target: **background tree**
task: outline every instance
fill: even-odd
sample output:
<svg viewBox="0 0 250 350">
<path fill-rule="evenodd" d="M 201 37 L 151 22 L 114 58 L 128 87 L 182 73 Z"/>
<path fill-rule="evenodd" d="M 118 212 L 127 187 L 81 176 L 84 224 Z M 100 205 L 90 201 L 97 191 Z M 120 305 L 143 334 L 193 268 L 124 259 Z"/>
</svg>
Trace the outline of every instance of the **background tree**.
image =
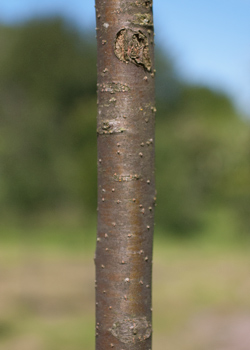
<svg viewBox="0 0 250 350">
<path fill-rule="evenodd" d="M 96 153 L 95 133 L 96 97 L 96 58 L 94 34 L 80 32 L 62 19 L 33 20 L 13 27 L 0 26 L 1 53 L 0 58 L 0 196 L 1 222 L 18 220 L 27 221 L 33 220 L 65 222 L 74 216 L 74 221 L 79 226 L 86 223 L 94 226 L 96 211 L 96 165 L 94 161 Z M 161 52 L 158 47 L 156 54 L 157 75 L 156 80 L 157 121 L 156 126 L 156 181 L 158 192 L 158 209 L 156 213 L 157 235 L 187 237 L 205 234 L 227 232 L 238 238 L 240 234 L 249 235 L 249 191 L 248 180 L 250 172 L 249 163 L 249 120 L 242 117 L 225 94 L 200 86 L 191 86 L 183 82 L 175 67 L 175 62 L 167 52 Z M 230 222 L 230 227 L 220 226 Z"/>
<path fill-rule="evenodd" d="M 152 332 L 151 305 L 152 244 L 154 225 L 155 182 L 154 175 L 154 126 L 155 122 L 154 71 L 154 38 L 152 8 L 152 1 L 108 1 L 96 0 L 97 39 L 98 47 L 98 118 L 97 122 L 98 144 L 98 231 L 96 255 L 96 349 L 101 350 L 113 348 L 122 350 L 129 349 L 150 349 Z"/>
</svg>

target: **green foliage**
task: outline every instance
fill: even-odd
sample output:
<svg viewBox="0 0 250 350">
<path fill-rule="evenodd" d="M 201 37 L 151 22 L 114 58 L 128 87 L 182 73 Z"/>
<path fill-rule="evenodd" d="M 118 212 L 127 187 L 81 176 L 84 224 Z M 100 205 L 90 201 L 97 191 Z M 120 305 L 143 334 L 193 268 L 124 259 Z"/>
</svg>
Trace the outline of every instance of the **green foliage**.
<svg viewBox="0 0 250 350">
<path fill-rule="evenodd" d="M 169 230 L 183 234 L 194 233 L 197 229 L 200 233 L 208 223 L 204 221 L 204 215 L 207 211 L 222 210 L 222 208 L 234 209 L 241 223 L 248 217 L 239 211 L 239 206 L 234 204 L 235 198 L 233 181 L 239 181 L 239 171 L 247 172 L 247 154 L 250 133 L 249 124 L 238 117 L 230 101 L 226 96 L 203 87 L 195 87 L 187 86 L 182 88 L 182 94 L 179 100 L 179 106 L 170 114 L 171 118 L 158 120 L 156 134 L 157 150 L 156 154 L 158 187 L 159 193 L 159 208 L 157 212 L 158 222 L 165 227 L 169 227 Z M 246 187 L 239 199 L 242 205 L 247 209 L 244 197 L 249 199 L 248 191 Z M 211 219 L 216 221 L 216 216 Z"/>
<path fill-rule="evenodd" d="M 96 75 L 95 60 L 96 54 L 92 43 L 59 19 L 48 21 L 33 21 L 19 28 L 12 28 L 9 37 L 9 41 L 16 41 L 9 50 L 3 51 L 1 59 L 1 131 L 2 141 L 0 147 L 2 168 L 0 186 L 4 189 L 1 193 L 1 202 L 3 206 L 9 205 L 25 212 L 34 211 L 78 201 L 87 202 L 92 211 L 95 206 L 96 179 L 95 162 L 96 155 L 95 144 L 95 118 L 96 110 L 95 103 Z"/>
<path fill-rule="evenodd" d="M 58 213 L 59 221 L 66 211 L 86 212 L 93 216 L 96 208 L 96 61 L 95 44 L 88 35 L 79 32 L 60 19 L 35 20 L 17 27 L 0 27 L 0 42 L 1 46 L 0 63 L 0 206 L 3 216 L 8 212 L 20 213 L 24 216 L 37 215 L 50 211 Z M 249 123 L 238 115 L 229 98 L 220 92 L 214 91 L 202 86 L 190 86 L 181 82 L 172 59 L 158 51 L 156 57 L 157 71 L 156 89 L 157 95 L 156 151 L 156 169 L 158 196 L 158 206 L 156 212 L 156 222 L 161 231 L 186 236 L 196 232 L 204 233 L 211 222 L 217 222 L 216 213 L 224 213 L 220 217 L 230 218 L 236 231 L 247 233 L 249 226 L 250 191 L 249 187 L 250 167 L 249 163 L 250 135 Z"/>
</svg>

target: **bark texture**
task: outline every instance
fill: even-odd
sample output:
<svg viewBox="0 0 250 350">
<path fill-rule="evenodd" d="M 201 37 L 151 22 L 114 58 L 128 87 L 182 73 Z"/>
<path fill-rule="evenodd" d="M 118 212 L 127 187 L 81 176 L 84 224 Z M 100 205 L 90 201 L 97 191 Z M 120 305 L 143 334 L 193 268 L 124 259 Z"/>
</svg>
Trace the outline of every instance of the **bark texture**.
<svg viewBox="0 0 250 350">
<path fill-rule="evenodd" d="M 98 114 L 97 123 L 98 145 L 98 226 L 96 256 L 96 350 L 150 350 L 152 337 L 151 310 L 152 247 L 154 224 L 155 187 L 154 170 L 154 131 L 155 117 L 154 80 L 154 40 L 152 6 L 152 1 L 110 0 L 96 0 L 96 9 L 98 57 Z"/>
</svg>

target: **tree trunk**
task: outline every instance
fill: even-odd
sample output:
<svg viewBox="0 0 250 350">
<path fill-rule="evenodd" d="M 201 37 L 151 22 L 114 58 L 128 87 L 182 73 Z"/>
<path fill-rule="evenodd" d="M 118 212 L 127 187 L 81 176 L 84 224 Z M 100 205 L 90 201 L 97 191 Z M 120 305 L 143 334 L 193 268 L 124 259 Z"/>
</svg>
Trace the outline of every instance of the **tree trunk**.
<svg viewBox="0 0 250 350">
<path fill-rule="evenodd" d="M 95 264 L 96 264 L 96 350 L 150 350 L 152 338 L 151 311 L 152 247 L 154 224 L 155 185 L 154 172 L 154 133 L 155 115 L 154 78 L 154 39 L 152 9 L 152 0 L 96 0 L 97 41 L 98 45 L 98 108 L 97 128 L 98 140 L 98 228 Z"/>
</svg>

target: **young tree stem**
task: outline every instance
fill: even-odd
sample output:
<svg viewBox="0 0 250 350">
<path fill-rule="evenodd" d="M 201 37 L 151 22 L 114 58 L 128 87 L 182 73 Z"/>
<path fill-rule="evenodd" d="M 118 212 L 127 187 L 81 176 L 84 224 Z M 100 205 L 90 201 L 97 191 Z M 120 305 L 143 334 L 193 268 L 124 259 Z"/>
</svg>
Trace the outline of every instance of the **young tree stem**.
<svg viewBox="0 0 250 350">
<path fill-rule="evenodd" d="M 152 1 L 110 0 L 96 0 L 96 11 L 98 59 L 98 111 L 97 124 L 98 146 L 98 216 L 97 241 L 95 262 L 96 266 L 96 350 L 150 350 L 152 338 L 151 299 L 152 275 L 152 250 L 154 223 L 155 187 L 154 168 L 154 127 L 155 123 L 154 64 L 154 41 Z"/>
</svg>

